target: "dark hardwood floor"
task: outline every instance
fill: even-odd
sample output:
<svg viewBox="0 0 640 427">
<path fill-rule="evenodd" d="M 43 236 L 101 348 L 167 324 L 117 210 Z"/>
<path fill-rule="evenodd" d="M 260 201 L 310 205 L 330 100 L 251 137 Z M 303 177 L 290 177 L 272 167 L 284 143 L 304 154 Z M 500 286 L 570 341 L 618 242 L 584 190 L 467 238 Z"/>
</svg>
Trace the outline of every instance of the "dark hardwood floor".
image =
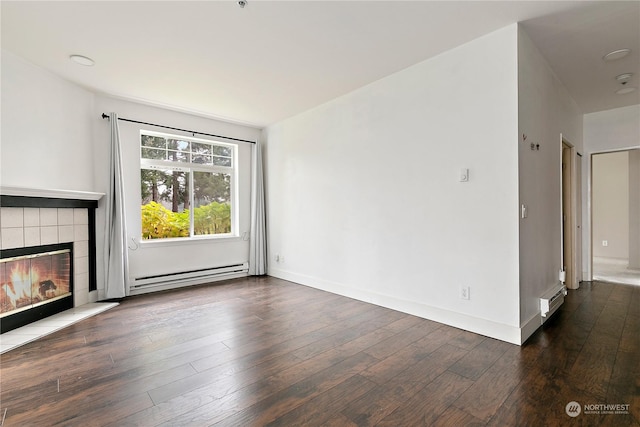
<svg viewBox="0 0 640 427">
<path fill-rule="evenodd" d="M 570 292 L 560 311 L 524 345 L 520 347 L 416 317 L 273 278 L 242 279 L 125 299 L 119 306 L 1 356 L 1 408 L 5 426 L 407 426 L 640 426 L 640 287 L 595 282 L 583 283 L 580 290 Z M 629 405 L 627 414 L 586 414 L 589 407 L 608 404 Z M 572 419 L 564 410 L 571 400 L 580 403 L 583 413 Z"/>
</svg>

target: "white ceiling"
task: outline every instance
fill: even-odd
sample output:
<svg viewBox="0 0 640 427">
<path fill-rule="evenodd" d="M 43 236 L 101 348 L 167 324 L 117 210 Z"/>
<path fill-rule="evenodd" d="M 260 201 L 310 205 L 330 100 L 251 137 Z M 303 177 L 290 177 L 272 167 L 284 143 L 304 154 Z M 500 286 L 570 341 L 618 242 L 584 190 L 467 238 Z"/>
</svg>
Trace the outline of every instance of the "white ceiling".
<svg viewBox="0 0 640 427">
<path fill-rule="evenodd" d="M 636 72 L 630 85 L 638 86 L 640 39 L 640 2 L 490 1 L 275 1 L 253 0 L 242 10 L 235 1 L 42 1 L 3 1 L 1 5 L 2 47 L 69 80 L 96 92 L 260 127 L 299 113 L 492 31 L 516 22 L 523 22 L 526 30 L 585 113 L 640 103 L 640 91 L 625 95 L 614 95 L 618 87 L 614 76 L 624 72 Z M 631 47 L 633 54 L 614 63 L 604 63 L 601 58 L 611 50 Z M 95 67 L 82 67 L 68 60 L 69 54 L 82 54 L 95 59 Z"/>
</svg>

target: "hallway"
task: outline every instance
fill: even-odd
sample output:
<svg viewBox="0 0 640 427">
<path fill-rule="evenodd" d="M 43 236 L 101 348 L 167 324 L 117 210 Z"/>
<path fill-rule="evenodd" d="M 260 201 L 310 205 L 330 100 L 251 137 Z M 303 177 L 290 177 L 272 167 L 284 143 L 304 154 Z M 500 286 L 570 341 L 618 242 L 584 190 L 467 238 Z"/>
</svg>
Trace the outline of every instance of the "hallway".
<svg viewBox="0 0 640 427">
<path fill-rule="evenodd" d="M 603 258 L 594 258 L 593 265 L 593 276 L 594 280 L 623 284 L 627 284 L 631 285 L 640 286 L 640 270 L 634 269 L 629 269 L 626 262 L 622 261 L 618 262 L 614 260 Z"/>
</svg>

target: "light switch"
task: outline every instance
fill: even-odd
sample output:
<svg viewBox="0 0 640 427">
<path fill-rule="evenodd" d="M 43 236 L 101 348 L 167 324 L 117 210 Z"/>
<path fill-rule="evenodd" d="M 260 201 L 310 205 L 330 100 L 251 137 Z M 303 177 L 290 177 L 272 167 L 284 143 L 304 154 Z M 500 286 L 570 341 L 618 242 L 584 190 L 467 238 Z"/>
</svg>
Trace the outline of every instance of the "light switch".
<svg viewBox="0 0 640 427">
<path fill-rule="evenodd" d="M 528 214 L 527 210 L 527 206 L 524 204 L 522 204 L 521 207 L 521 218 L 527 218 Z"/>
</svg>

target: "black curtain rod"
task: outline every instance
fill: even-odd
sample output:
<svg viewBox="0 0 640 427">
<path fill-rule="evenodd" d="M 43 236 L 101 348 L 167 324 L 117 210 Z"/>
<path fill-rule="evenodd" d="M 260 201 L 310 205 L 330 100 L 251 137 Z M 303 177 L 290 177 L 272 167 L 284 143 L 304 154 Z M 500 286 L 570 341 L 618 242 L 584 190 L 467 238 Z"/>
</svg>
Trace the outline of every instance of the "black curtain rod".
<svg viewBox="0 0 640 427">
<path fill-rule="evenodd" d="M 190 133 L 195 136 L 196 134 L 208 136 L 230 140 L 254 144 L 257 142 L 241 139 L 212 134 L 177 128 L 146 122 L 139 121 L 123 118 L 118 117 L 118 120 L 140 124 L 148 125 L 162 128 L 180 131 Z M 111 117 L 103 112 L 102 117 L 104 119 L 108 119 Z"/>
</svg>

